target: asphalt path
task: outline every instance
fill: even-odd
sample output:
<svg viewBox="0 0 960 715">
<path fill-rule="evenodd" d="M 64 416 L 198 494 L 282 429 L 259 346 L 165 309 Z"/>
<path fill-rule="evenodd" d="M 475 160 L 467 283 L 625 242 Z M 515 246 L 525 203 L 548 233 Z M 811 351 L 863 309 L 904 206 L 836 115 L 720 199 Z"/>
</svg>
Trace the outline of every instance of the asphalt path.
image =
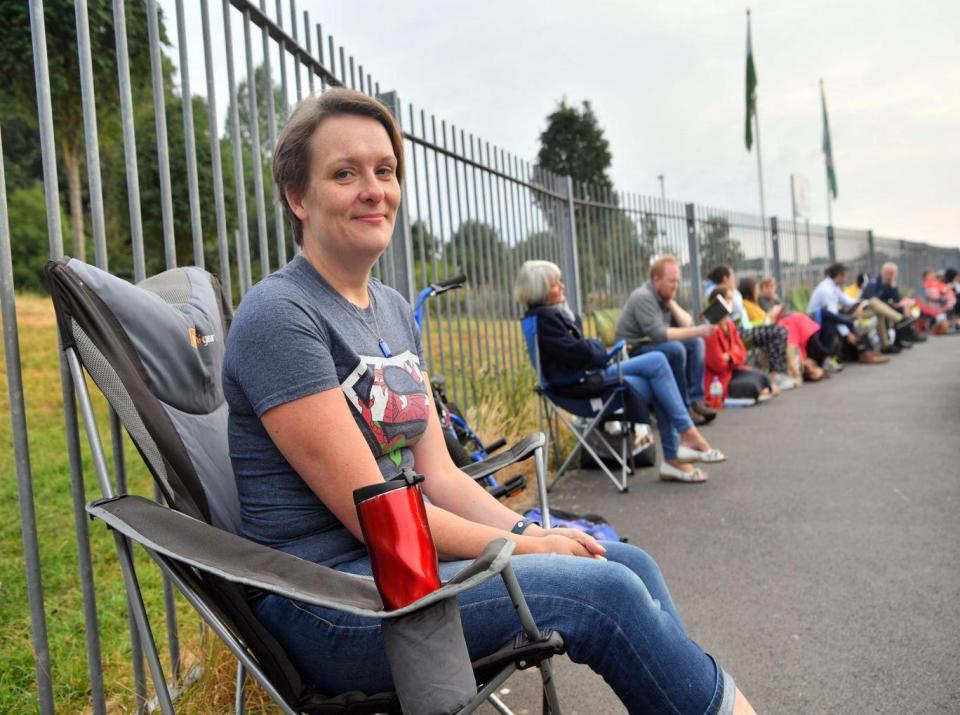
<svg viewBox="0 0 960 715">
<path fill-rule="evenodd" d="M 654 468 L 637 471 L 626 494 L 617 493 L 612 483 L 597 472 L 579 471 L 561 481 L 551 495 L 551 507 L 604 514 L 625 537 L 657 558 L 690 635 L 723 664 L 760 713 L 960 713 L 960 337 L 944 336 L 915 347 L 880 366 L 853 365 L 827 381 L 806 385 L 753 409 L 725 410 L 703 434 L 730 459 L 710 468 L 711 480 L 698 486 L 659 482 Z M 565 713 L 621 713 L 625 711 L 599 677 L 564 657 L 557 659 L 556 676 Z M 501 699 L 517 713 L 540 713 L 537 671 L 526 671 L 509 680 Z"/>
</svg>

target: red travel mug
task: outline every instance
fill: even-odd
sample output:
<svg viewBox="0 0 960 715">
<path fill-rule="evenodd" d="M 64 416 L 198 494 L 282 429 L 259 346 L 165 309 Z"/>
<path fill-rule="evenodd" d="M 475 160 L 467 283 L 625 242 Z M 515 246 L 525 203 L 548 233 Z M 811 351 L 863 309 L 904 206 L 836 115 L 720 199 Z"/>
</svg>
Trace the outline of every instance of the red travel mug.
<svg viewBox="0 0 960 715">
<path fill-rule="evenodd" d="M 428 522 L 420 484 L 425 478 L 406 469 L 401 475 L 385 482 L 356 489 L 353 494 L 361 528 L 370 558 L 374 580 L 386 608 L 390 610 L 401 608 L 438 589 L 440 584 L 437 554 Z"/>
</svg>

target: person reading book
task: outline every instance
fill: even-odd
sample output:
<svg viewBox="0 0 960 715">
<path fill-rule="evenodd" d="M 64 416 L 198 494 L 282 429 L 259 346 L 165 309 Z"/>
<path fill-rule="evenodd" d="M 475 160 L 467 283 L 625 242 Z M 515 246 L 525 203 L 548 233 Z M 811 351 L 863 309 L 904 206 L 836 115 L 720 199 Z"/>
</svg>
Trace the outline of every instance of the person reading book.
<svg viewBox="0 0 960 715">
<path fill-rule="evenodd" d="M 723 397 L 740 399 L 744 398 L 762 401 L 779 394 L 779 388 L 763 373 L 746 366 L 746 348 L 732 319 L 725 317 L 718 325 L 716 330 L 705 339 L 706 365 L 704 380 L 705 389 L 709 389 L 716 376 L 723 389 Z M 732 301 L 732 288 L 716 287 L 710 295 L 710 306 L 721 300 Z"/>
</svg>

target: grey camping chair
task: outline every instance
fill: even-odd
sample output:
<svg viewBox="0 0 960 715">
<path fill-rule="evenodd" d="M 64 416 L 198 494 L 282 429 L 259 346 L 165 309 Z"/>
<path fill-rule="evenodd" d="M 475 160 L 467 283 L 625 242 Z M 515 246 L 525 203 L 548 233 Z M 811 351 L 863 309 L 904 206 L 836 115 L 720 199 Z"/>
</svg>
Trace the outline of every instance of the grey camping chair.
<svg viewBox="0 0 960 715">
<path fill-rule="evenodd" d="M 503 539 L 490 543 L 482 555 L 437 591 L 400 610 L 385 611 L 372 579 L 343 574 L 239 537 L 239 504 L 227 446 L 227 410 L 219 378 L 230 312 L 215 277 L 195 267 L 172 269 L 134 285 L 79 261 L 67 258 L 46 265 L 43 274 L 53 297 L 61 339 L 76 391 L 103 497 L 87 505 L 87 512 L 113 530 L 130 608 L 143 644 L 162 713 L 173 713 L 173 706 L 142 600 L 132 558 L 130 540 L 141 545 L 238 659 L 237 713 L 243 710 L 242 684 L 248 672 L 285 713 L 471 712 L 489 697 L 500 712 L 509 712 L 493 693 L 518 668 L 538 667 L 542 675 L 545 712 L 560 713 L 552 681 L 550 658 L 564 650 L 559 633 L 538 631 L 510 566 L 513 543 Z M 257 620 L 246 601 L 248 587 L 279 594 L 296 600 L 380 619 L 396 693 L 367 694 L 355 692 L 320 694 L 303 681 L 275 639 Z M 456 600 L 456 595 L 498 575 L 503 581 L 519 615 L 518 636 L 500 650 L 472 664 L 468 660 Z M 133 495 L 114 493 L 84 377 L 84 368 L 103 393 L 132 438 L 153 477 L 164 503 Z M 539 480 L 543 485 L 543 434 L 535 434 L 472 470 L 475 476 L 534 456 Z M 429 656 L 430 672 L 410 665 Z"/>
</svg>

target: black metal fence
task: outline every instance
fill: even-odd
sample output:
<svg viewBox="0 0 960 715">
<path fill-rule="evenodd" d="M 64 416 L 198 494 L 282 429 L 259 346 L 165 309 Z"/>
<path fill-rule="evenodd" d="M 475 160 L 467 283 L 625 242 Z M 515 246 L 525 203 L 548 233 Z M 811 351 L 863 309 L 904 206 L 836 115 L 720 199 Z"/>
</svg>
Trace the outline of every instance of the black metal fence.
<svg viewBox="0 0 960 715">
<path fill-rule="evenodd" d="M 742 275 L 776 275 L 784 289 L 813 286 L 828 263 L 841 259 L 855 271 L 876 272 L 883 260 L 897 261 L 903 286 L 919 287 L 921 269 L 960 264 L 959 250 L 875 236 L 870 232 L 758 216 L 582 185 L 545 171 L 380 89 L 379 82 L 290 0 L 288 12 L 280 0 L 269 14 L 265 0 L 199 0 L 200 24 L 188 26 L 184 0 L 175 0 L 177 83 L 156 0 L 97 2 L 97 48 L 93 49 L 87 0 L 74 1 L 78 77 L 60 78 L 80 84 L 85 185 L 76 171 L 67 182 L 88 199 L 70 223 L 89 221 L 89 237 L 71 249 L 76 254 L 92 243 L 94 264 L 137 281 L 184 261 L 215 271 L 235 300 L 296 252 L 269 177 L 270 159 L 279 128 L 296 100 L 332 85 L 346 85 L 384 100 L 403 126 L 408 163 L 402 213 L 391 246 L 375 267 L 375 274 L 410 298 L 428 282 L 464 271 L 469 279 L 465 293 L 445 295 L 428 305 L 423 342 L 433 370 L 447 374 L 450 396 L 465 408 L 477 400 L 479 379 L 509 390 L 508 376 L 527 368 L 517 304 L 512 299 L 512 282 L 523 260 L 546 257 L 563 267 L 572 309 L 586 314 L 620 305 L 645 278 L 651 258 L 669 252 L 680 260 L 684 278 L 680 299 L 698 309 L 702 274 L 717 262 L 731 263 Z M 0 282 L 13 449 L 29 612 L 36 669 L 33 694 L 0 709 L 54 711 L 55 699 L 71 709 L 78 702 L 54 695 L 56 666 L 49 649 L 16 317 L 12 246 L 22 239 L 8 218 L 6 182 L 0 160 Z M 64 433 L 62 452 L 72 493 L 74 538 L 83 608 L 89 708 L 96 714 L 107 710 L 90 542 L 83 510 L 85 491 L 73 387 L 67 367 L 61 363 Z M 31 33 L 49 257 L 63 254 L 59 169 L 63 164 L 54 116 L 48 59 L 64 49 L 48 45 L 43 0 L 30 0 L 27 32 Z M 173 592 L 165 585 L 169 672 L 181 678 Z M 132 690 L 139 709 L 146 701 L 147 689 L 135 630 L 131 628 Z M 115 88 L 94 90 L 94 53 L 108 52 L 115 66 Z M 113 417 L 114 475 L 121 493 L 127 487 L 120 423 Z M 197 95 L 189 72 L 191 55 L 203 56 L 204 92 Z M 119 128 L 106 139 L 97 132 L 106 111 Z M 216 87 L 221 67 L 226 68 L 227 87 Z M 116 102 L 98 105 L 98 96 L 116 96 Z M 104 49 L 104 22 L 113 29 Z"/>
</svg>

